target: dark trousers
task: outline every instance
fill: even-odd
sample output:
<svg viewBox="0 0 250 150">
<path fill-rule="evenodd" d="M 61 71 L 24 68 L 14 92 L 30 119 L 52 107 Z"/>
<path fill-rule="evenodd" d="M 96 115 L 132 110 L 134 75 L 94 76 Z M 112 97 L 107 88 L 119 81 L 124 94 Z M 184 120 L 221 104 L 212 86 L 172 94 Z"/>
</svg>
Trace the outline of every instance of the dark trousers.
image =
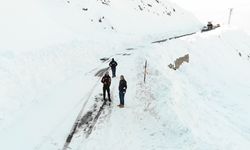
<svg viewBox="0 0 250 150">
<path fill-rule="evenodd" d="M 123 92 L 119 92 L 120 104 L 123 105 L 124 105 L 124 101 L 125 93 Z"/>
<path fill-rule="evenodd" d="M 112 67 L 114 68 L 111 68 L 112 72 L 112 77 L 116 77 L 116 67 Z"/>
<path fill-rule="evenodd" d="M 108 100 L 111 101 L 110 94 L 110 88 L 108 86 L 104 86 L 103 89 L 103 99 L 106 100 L 105 97 L 106 99 L 106 90 L 108 94 Z"/>
</svg>

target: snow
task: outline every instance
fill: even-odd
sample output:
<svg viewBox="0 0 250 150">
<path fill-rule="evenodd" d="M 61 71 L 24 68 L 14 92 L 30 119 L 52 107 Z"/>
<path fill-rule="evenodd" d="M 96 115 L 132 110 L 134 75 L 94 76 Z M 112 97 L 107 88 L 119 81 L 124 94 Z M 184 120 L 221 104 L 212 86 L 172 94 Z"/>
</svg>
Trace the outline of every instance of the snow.
<svg viewBox="0 0 250 150">
<path fill-rule="evenodd" d="M 89 149 L 93 150 L 108 149 L 167 150 L 184 150 L 188 149 L 199 150 L 247 150 L 250 146 L 250 138 L 249 101 L 250 96 L 248 90 L 250 84 L 248 78 L 250 74 L 248 69 L 250 58 L 250 38 L 248 34 L 234 27 L 224 26 L 210 32 L 200 33 L 202 25 L 191 13 L 184 10 L 175 4 L 165 1 L 144 0 L 114 1 L 103 0 L 93 1 L 81 0 L 59 1 L 36 1 L 26 0 L 22 1 L 10 0 L 0 5 L 1 22 L 0 29 L 1 34 L 0 57 L 0 141 L 1 149 L 16 150 L 22 149 L 29 150 L 47 150 L 62 149 L 67 137 L 78 116 L 82 116 L 92 109 L 96 103 L 95 99 L 102 91 L 100 77 L 94 76 L 98 71 L 108 66 L 109 60 L 104 62 L 99 59 L 104 58 L 114 58 L 118 61 L 117 77 L 112 79 L 111 91 L 113 102 L 110 107 L 105 106 L 90 135 L 86 136 L 83 128 L 77 128 L 68 149 Z M 119 75 L 124 75 L 128 83 L 128 88 L 125 98 L 125 109 L 119 109 L 118 91 Z M 170 69 L 168 65 L 188 53 L 190 57 L 189 63 L 185 63 L 177 70 Z M 198 32 L 196 34 L 160 43 L 151 43 L 154 41 L 194 32 Z M 143 83 L 144 64 L 147 59 L 148 65 L 146 83 Z M 185 5 L 179 0 L 178 4 Z M 204 11 L 203 7 L 197 7 Z M 241 17 L 241 21 L 247 20 Z"/>
<path fill-rule="evenodd" d="M 250 32 L 249 27 L 250 23 L 248 19 L 243 19 L 245 18 L 249 18 L 249 14 L 250 14 L 249 8 L 250 4 L 248 0 L 231 0 L 223 1 L 225 0 L 220 1 L 214 0 L 205 1 L 193 0 L 189 1 L 181 0 L 175 0 L 174 2 L 178 4 L 182 7 L 193 13 L 199 20 L 205 24 L 209 21 L 211 21 L 216 24 L 227 25 L 228 23 L 229 13 L 231 8 L 233 8 L 230 25 L 237 28 L 245 31 L 249 34 Z"/>
<path fill-rule="evenodd" d="M 247 127 L 249 123 L 248 118 L 249 94 L 247 90 L 249 86 L 248 78 L 249 72 L 243 68 L 249 66 L 249 60 L 238 55 L 237 49 L 244 49 L 250 46 L 243 44 L 242 39 L 249 39 L 249 37 L 243 33 L 239 33 L 238 31 L 218 31 L 219 33 L 204 35 L 196 35 L 196 37 L 190 40 L 192 44 L 188 45 L 184 39 L 184 44 L 177 44 L 180 45 L 186 45 L 186 47 L 178 47 L 177 49 L 189 48 L 188 52 L 190 56 L 190 63 L 183 66 L 178 73 L 169 71 L 167 71 L 167 66 L 165 66 L 165 75 L 169 83 L 167 87 L 170 87 L 167 99 L 171 102 L 168 102 L 170 106 L 187 127 L 188 131 L 192 133 L 193 138 L 195 141 L 195 149 L 248 149 L 249 145 L 249 133 Z M 163 62 L 167 60 L 165 64 L 171 63 L 166 58 L 162 58 L 163 52 L 162 50 L 158 55 L 155 56 L 156 60 Z M 170 47 L 172 45 L 176 47 L 177 43 L 174 41 L 165 44 Z M 171 50 L 165 51 L 165 56 L 171 55 L 171 51 L 174 52 L 175 48 Z M 182 55 L 187 54 L 184 50 Z M 164 103 L 164 99 L 160 98 Z M 165 47 L 163 45 L 159 47 Z"/>
</svg>

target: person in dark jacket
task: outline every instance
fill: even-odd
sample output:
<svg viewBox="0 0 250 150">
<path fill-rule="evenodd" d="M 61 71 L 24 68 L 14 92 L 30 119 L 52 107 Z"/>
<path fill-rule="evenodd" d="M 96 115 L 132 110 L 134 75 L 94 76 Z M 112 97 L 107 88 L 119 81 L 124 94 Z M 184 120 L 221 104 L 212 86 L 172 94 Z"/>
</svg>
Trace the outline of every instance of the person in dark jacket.
<svg viewBox="0 0 250 150">
<path fill-rule="evenodd" d="M 113 57 L 111 61 L 109 64 L 110 68 L 111 66 L 112 73 L 112 77 L 116 77 L 116 69 L 117 63 L 114 59 Z"/>
<path fill-rule="evenodd" d="M 209 21 L 207 25 L 207 29 L 210 30 L 214 29 L 213 28 L 213 26 L 212 22 Z"/>
<path fill-rule="evenodd" d="M 109 72 L 106 72 L 101 81 L 103 84 L 103 97 L 104 101 L 106 101 L 105 97 L 106 99 L 106 90 L 108 94 L 108 99 L 111 103 L 110 92 L 111 78 L 110 77 L 108 73 Z"/>
<path fill-rule="evenodd" d="M 119 88 L 119 92 L 120 104 L 118 106 L 121 108 L 125 107 L 124 106 L 124 99 L 127 88 L 127 83 L 123 75 L 120 76 Z"/>
</svg>

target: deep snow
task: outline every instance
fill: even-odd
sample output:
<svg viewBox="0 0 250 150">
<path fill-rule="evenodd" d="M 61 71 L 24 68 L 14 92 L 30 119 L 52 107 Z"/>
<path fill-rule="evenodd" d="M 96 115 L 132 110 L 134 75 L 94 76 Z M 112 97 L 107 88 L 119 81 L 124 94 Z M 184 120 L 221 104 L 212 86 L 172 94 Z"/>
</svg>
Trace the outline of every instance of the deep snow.
<svg viewBox="0 0 250 150">
<path fill-rule="evenodd" d="M 249 78 L 250 38 L 245 32 L 228 27 L 223 27 L 207 33 L 200 33 L 190 36 L 157 44 L 152 44 L 153 41 L 199 31 L 202 25 L 189 13 L 171 3 L 160 1 L 113 1 L 100 0 L 96 1 L 79 0 L 63 1 L 37 1 L 25 0 L 21 2 L 10 0 L 1 5 L 1 23 L 0 68 L 0 75 L 1 79 L 0 90 L 0 144 L 2 149 L 15 150 L 23 149 L 28 150 L 43 150 L 61 149 L 81 109 L 83 109 L 82 115 L 89 111 L 95 103 L 94 99 L 102 90 L 100 78 L 94 76 L 97 71 L 106 67 L 109 63 L 100 61 L 101 57 L 114 58 L 118 61 L 117 75 L 124 75 L 128 82 L 128 90 L 126 96 L 126 108 L 118 110 L 118 77 L 112 80 L 112 86 L 113 104 L 101 114 L 90 136 L 87 139 L 80 127 L 68 147 L 75 149 L 162 149 L 185 150 L 189 149 L 198 150 L 247 150 L 250 146 L 250 121 L 247 115 L 249 111 Z M 174 71 L 167 66 L 177 58 L 186 54 L 190 54 L 190 62 L 182 65 L 179 70 Z M 148 61 L 147 79 L 146 84 L 143 83 L 144 61 Z"/>
</svg>

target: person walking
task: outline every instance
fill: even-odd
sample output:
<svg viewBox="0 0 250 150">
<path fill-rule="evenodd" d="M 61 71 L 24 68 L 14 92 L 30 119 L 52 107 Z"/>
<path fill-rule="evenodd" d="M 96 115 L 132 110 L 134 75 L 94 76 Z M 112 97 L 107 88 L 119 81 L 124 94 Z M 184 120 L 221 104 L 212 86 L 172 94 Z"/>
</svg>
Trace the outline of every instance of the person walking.
<svg viewBox="0 0 250 150">
<path fill-rule="evenodd" d="M 103 84 L 103 99 L 106 103 L 106 98 L 105 100 L 106 96 L 106 90 L 108 94 L 108 99 L 111 103 L 110 92 L 111 79 L 108 72 L 106 72 L 101 81 Z"/>
<path fill-rule="evenodd" d="M 110 68 L 111 66 L 112 74 L 112 78 L 116 77 L 116 66 L 118 65 L 116 61 L 115 61 L 113 57 L 111 61 L 109 64 Z"/>
<path fill-rule="evenodd" d="M 120 76 L 119 88 L 119 92 L 120 104 L 118 106 L 121 108 L 125 107 L 124 106 L 124 99 L 127 88 L 127 83 L 123 75 Z"/>
</svg>

